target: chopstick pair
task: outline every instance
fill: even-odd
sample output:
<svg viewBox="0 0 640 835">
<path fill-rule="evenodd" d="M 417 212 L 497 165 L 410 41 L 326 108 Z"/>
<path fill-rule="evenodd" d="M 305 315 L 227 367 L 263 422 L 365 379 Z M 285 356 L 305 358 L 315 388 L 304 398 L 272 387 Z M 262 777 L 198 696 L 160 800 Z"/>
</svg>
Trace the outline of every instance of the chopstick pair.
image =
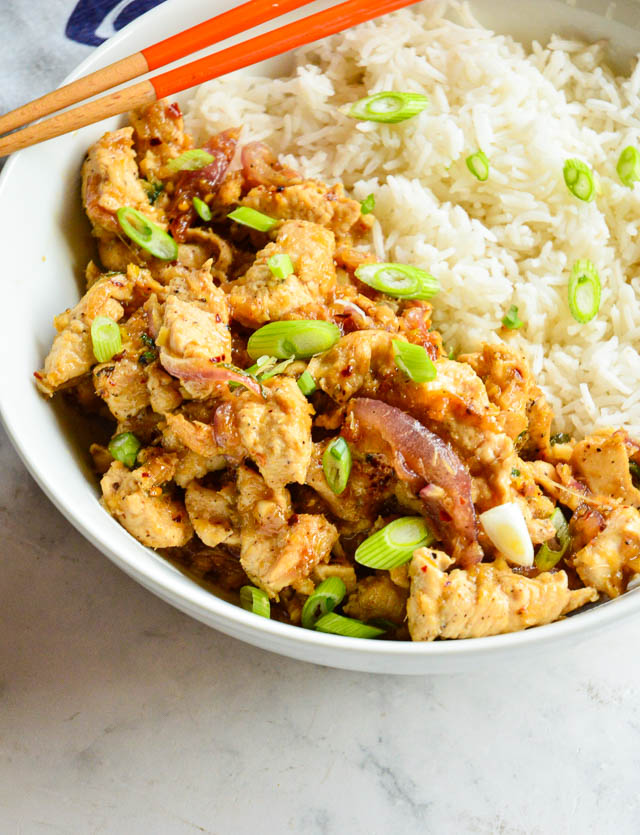
<svg viewBox="0 0 640 835">
<path fill-rule="evenodd" d="M 81 105 L 4 137 L 0 138 L 0 157 L 29 146 L 172 95 L 212 79 L 254 64 L 411 4 L 417 0 L 348 0 L 342 3 L 143 81 Z M 0 117 L 1 134 L 177 60 L 187 55 L 308 4 L 313 0 L 250 0 L 243 4 L 93 73 Z"/>
</svg>

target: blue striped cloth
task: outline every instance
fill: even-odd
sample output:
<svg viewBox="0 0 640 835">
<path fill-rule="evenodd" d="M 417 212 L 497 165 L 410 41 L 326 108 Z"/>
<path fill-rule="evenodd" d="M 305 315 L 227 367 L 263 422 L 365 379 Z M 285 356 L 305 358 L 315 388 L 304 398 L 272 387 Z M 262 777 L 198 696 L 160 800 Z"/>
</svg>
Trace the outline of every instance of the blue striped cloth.
<svg viewBox="0 0 640 835">
<path fill-rule="evenodd" d="M 0 0 L 0 30 L 4 47 L 0 52 L 0 112 L 6 112 L 53 89 L 91 50 L 141 14 L 165 0 Z"/>
</svg>

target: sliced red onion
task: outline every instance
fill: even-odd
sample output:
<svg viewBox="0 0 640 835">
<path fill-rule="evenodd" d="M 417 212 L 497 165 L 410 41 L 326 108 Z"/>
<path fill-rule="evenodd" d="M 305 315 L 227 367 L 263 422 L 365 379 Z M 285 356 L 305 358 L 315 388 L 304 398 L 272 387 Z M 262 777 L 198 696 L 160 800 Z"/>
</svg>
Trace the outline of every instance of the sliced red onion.
<svg viewBox="0 0 640 835">
<path fill-rule="evenodd" d="M 471 495 L 471 479 L 467 469 L 449 445 L 408 414 L 383 402 L 366 398 L 356 398 L 350 401 L 348 415 L 343 434 L 362 451 L 386 454 L 390 459 L 399 478 L 407 482 L 422 500 L 426 514 L 433 523 L 441 538 L 451 546 L 453 558 L 464 567 L 469 567 L 482 559 L 483 553 L 477 541 L 477 523 Z"/>
</svg>

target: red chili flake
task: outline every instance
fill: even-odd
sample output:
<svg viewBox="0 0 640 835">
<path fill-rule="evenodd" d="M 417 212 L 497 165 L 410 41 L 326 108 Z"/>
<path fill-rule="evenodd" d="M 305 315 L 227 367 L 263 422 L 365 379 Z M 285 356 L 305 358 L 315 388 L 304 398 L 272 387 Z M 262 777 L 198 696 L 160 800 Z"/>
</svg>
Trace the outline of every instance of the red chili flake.
<svg viewBox="0 0 640 835">
<path fill-rule="evenodd" d="M 182 115 L 180 108 L 177 102 L 174 102 L 167 106 L 166 110 L 166 114 L 175 118 L 180 118 Z"/>
<path fill-rule="evenodd" d="M 145 478 L 150 476 L 150 473 L 146 472 L 144 472 L 140 475 Z"/>
<path fill-rule="evenodd" d="M 428 572 L 427 571 L 427 567 L 428 566 L 425 565 L 421 566 L 421 571 L 424 573 Z"/>
</svg>

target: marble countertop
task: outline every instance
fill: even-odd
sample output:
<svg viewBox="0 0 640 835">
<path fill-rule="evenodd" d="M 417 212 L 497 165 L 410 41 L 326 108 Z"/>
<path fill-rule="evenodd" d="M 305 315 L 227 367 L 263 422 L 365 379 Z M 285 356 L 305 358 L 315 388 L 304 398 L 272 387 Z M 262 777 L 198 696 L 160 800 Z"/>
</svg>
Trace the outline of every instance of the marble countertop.
<svg viewBox="0 0 640 835">
<path fill-rule="evenodd" d="M 319 835 L 435 834 L 636 833 L 640 830 L 636 767 L 640 769 L 640 667 L 634 655 L 640 643 L 640 619 L 569 649 L 463 675 L 399 678 L 330 670 L 280 658 L 230 639 L 183 615 L 138 586 L 85 541 L 54 508 L 30 478 L 0 428 L 0 833 L 240 834 L 256 832 Z M 11 2 L 0 7 L 0 30 L 22 33 L 19 50 L 0 52 L 0 110 L 44 92 L 86 53 L 87 48 L 62 41 L 52 58 L 33 35 L 34 17 L 20 11 L 26 4 Z M 41 0 L 40 26 L 62 27 L 72 0 Z"/>
</svg>

